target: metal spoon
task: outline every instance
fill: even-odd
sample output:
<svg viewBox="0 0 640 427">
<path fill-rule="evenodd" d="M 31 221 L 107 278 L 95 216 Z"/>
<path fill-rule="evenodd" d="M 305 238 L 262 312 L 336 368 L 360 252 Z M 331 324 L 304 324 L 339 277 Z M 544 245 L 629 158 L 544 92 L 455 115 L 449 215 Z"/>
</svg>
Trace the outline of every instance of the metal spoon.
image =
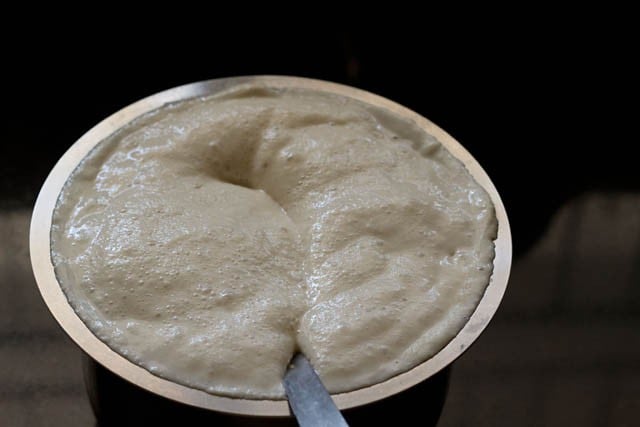
<svg viewBox="0 0 640 427">
<path fill-rule="evenodd" d="M 283 384 L 292 411 L 301 427 L 348 427 L 348 425 L 308 360 L 304 355 L 298 353 L 291 361 L 284 377 Z"/>
</svg>

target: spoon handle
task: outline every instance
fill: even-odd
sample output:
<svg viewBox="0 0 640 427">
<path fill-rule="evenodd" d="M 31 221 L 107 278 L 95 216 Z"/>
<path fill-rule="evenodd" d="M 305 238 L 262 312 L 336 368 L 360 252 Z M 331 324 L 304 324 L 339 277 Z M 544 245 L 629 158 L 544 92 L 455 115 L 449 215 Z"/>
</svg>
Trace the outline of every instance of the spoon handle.
<svg viewBox="0 0 640 427">
<path fill-rule="evenodd" d="M 315 371 L 306 357 L 299 352 L 291 361 L 283 380 L 285 391 L 292 411 L 301 427 L 348 427 L 348 425 Z"/>
</svg>

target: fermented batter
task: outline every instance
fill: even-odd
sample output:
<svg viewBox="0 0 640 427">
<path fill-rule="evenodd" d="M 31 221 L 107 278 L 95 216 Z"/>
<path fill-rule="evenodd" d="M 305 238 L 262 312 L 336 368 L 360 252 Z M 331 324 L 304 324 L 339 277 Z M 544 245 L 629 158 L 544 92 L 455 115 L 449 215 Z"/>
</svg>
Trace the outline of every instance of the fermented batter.
<svg viewBox="0 0 640 427">
<path fill-rule="evenodd" d="M 431 357 L 458 333 L 476 306 L 490 280 L 497 223 L 490 198 L 459 161 L 453 158 L 434 138 L 409 121 L 348 98 L 303 90 L 279 90 L 249 86 L 216 96 L 169 105 L 137 119 L 105 140 L 82 162 L 65 185 L 53 216 L 52 257 L 60 283 L 74 309 L 100 339 L 125 357 L 160 376 L 213 393 L 245 398 L 283 398 L 281 378 L 294 352 L 304 351 L 331 392 L 351 390 L 385 380 Z"/>
</svg>

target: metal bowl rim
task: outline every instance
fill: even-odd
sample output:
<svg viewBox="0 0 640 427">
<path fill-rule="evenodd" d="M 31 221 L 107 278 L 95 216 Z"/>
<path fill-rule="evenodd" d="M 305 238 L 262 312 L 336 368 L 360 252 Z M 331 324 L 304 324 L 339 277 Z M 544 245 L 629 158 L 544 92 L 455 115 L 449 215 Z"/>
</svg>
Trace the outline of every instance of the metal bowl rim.
<svg viewBox="0 0 640 427">
<path fill-rule="evenodd" d="M 506 288 L 510 270 L 512 253 L 510 228 L 504 206 L 496 189 L 487 174 L 463 146 L 443 130 L 422 116 L 390 100 L 356 88 L 324 81 L 297 77 L 275 76 L 245 76 L 210 80 L 184 85 L 149 96 L 118 111 L 95 126 L 74 143 L 55 165 L 42 187 L 33 211 L 30 233 L 30 253 L 33 272 L 43 299 L 56 320 L 75 343 L 92 358 L 127 381 L 156 394 L 189 405 L 227 413 L 256 416 L 290 416 L 289 408 L 286 400 L 254 400 L 233 398 L 206 393 L 156 376 L 115 352 L 93 334 L 71 307 L 56 278 L 50 252 L 50 237 L 53 212 L 60 192 L 68 177 L 89 151 L 108 136 L 137 117 L 170 103 L 196 97 L 211 95 L 240 85 L 255 84 L 273 88 L 300 88 L 332 93 L 348 97 L 388 110 L 401 117 L 411 120 L 442 143 L 451 153 L 462 162 L 477 182 L 485 188 L 494 203 L 498 222 L 493 275 L 483 297 L 462 330 L 437 354 L 411 369 L 380 383 L 353 391 L 332 395 L 339 409 L 346 409 L 371 403 L 398 393 L 432 376 L 458 358 L 478 337 L 496 312 Z"/>
</svg>

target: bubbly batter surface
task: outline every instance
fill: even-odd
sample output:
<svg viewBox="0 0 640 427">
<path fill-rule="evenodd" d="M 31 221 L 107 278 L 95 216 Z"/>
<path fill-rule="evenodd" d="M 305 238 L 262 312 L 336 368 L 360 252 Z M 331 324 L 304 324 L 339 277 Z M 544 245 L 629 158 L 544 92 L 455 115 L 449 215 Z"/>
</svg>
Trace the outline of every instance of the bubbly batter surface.
<svg viewBox="0 0 640 427">
<path fill-rule="evenodd" d="M 52 256 L 58 278 L 72 306 L 94 333 L 114 350 L 159 376 L 216 394 L 249 398 L 283 398 L 281 379 L 291 357 L 297 350 L 306 354 L 331 392 L 349 391 L 384 380 L 409 369 L 435 354 L 460 331 L 482 296 L 491 276 L 497 225 L 491 200 L 459 161 L 453 158 L 435 139 L 410 122 L 348 98 L 310 91 L 250 87 L 215 96 L 169 105 L 137 119 L 99 144 L 72 174 L 61 194 L 53 217 Z"/>
</svg>

